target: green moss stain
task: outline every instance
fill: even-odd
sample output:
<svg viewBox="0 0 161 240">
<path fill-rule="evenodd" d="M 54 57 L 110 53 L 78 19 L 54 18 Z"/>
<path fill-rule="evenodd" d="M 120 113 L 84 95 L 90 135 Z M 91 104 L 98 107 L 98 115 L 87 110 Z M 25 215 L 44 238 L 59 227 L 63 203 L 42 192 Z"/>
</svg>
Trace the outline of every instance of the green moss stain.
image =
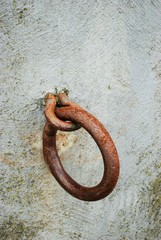
<svg viewBox="0 0 161 240">
<path fill-rule="evenodd" d="M 78 239 L 77 240 L 83 239 L 82 238 L 82 234 L 80 233 L 73 232 L 69 233 L 69 236 L 71 240 L 73 239 L 74 240 Z"/>
<path fill-rule="evenodd" d="M 28 12 L 28 8 L 24 7 L 23 9 L 17 9 L 17 14 L 19 22 L 22 22 L 23 18 L 25 21 L 26 13 Z"/>
<path fill-rule="evenodd" d="M 152 183 L 151 190 L 153 196 L 154 196 L 151 203 L 151 214 L 153 213 L 157 213 L 156 214 L 159 218 L 158 214 L 159 216 L 159 211 L 161 207 L 161 174 L 159 174 L 155 181 Z"/>
<path fill-rule="evenodd" d="M 35 216 L 41 207 L 43 203 L 44 198 L 48 196 L 48 189 L 46 190 L 44 186 L 45 181 L 43 181 L 44 177 L 44 166 L 27 166 L 21 167 L 16 164 L 13 165 L 11 160 L 6 160 L 6 156 L 3 162 L 2 160 L 3 167 L 0 172 L 0 186 L 1 200 L 4 205 L 2 213 L 0 217 L 0 240 L 18 240 L 22 239 L 26 240 L 30 239 L 34 239 L 35 236 L 47 226 L 48 219 L 44 219 L 39 213 L 39 219 L 35 218 Z M 25 220 L 23 219 L 26 215 Z"/>
<path fill-rule="evenodd" d="M 34 202 L 39 198 L 41 199 L 43 193 L 43 189 L 41 187 L 42 178 L 43 178 L 41 173 L 42 171 L 41 166 L 37 167 L 33 166 L 29 167 L 20 167 L 9 164 L 5 162 L 4 161 L 5 165 L 3 167 L 3 171 L 1 171 L 0 179 L 1 185 L 0 184 L 1 200 L 7 204 L 13 205 L 16 204 L 20 204 L 21 207 L 26 206 L 27 207 L 30 203 Z"/>
<path fill-rule="evenodd" d="M 60 89 L 56 86 L 53 91 L 49 92 L 52 94 L 56 95 L 60 93 L 65 93 L 68 97 L 69 93 L 69 90 L 68 89 L 64 87 L 65 88 Z M 48 93 L 47 92 L 47 94 L 48 94 Z"/>
<path fill-rule="evenodd" d="M 45 102 L 44 98 L 39 98 L 36 103 L 38 109 L 40 110 L 44 110 L 45 106 Z"/>
<path fill-rule="evenodd" d="M 161 235 L 160 235 L 161 215 L 161 174 L 158 174 L 155 179 L 156 180 L 151 181 L 148 185 L 143 184 L 140 192 L 139 199 L 139 204 L 138 208 L 140 216 L 140 217 L 147 227 L 142 226 L 141 232 L 145 235 L 147 240 L 160 239 Z"/>
<path fill-rule="evenodd" d="M 27 222 L 20 221 L 14 217 L 13 216 L 9 216 L 7 220 L 6 220 L 1 224 L 0 225 L 0 239 L 3 240 L 21 240 L 19 239 L 29 240 L 34 238 L 42 228 L 43 224 L 42 225 L 41 221 L 34 223 L 30 225 L 29 226 Z"/>
<path fill-rule="evenodd" d="M 158 175 L 155 180 L 151 183 L 149 191 L 149 196 L 144 195 L 146 196 L 145 197 L 149 198 L 149 206 L 148 211 L 149 223 L 149 227 L 146 229 L 147 237 L 150 237 L 150 239 L 159 239 L 159 237 L 161 237 L 160 227 L 161 225 L 161 174 L 158 174 Z"/>
<path fill-rule="evenodd" d="M 27 4 L 27 2 L 23 1 L 19 1 L 13 0 L 12 4 L 13 8 L 13 13 L 15 17 L 18 21 L 18 24 L 24 23 L 25 21 L 25 19 L 28 14 L 30 9 L 29 8 Z"/>
<path fill-rule="evenodd" d="M 59 92 L 65 93 L 68 97 L 69 93 L 69 90 L 65 88 L 64 88 Z"/>
</svg>

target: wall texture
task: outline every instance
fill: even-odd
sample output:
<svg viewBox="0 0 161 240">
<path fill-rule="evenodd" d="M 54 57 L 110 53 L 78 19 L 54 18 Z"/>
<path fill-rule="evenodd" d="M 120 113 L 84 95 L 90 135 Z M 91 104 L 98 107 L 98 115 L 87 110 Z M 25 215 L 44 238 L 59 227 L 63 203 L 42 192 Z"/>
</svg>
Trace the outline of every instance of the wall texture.
<svg viewBox="0 0 161 240">
<path fill-rule="evenodd" d="M 1 124 L 0 199 L 0 240 L 68 240 L 72 239 L 85 240 L 161 240 L 160 226 L 161 222 L 161 214 L 160 210 L 161 202 L 161 120 L 161 0 L 83 0 L 79 1 L 65 0 L 1 0 L 1 75 L 1 89 L 2 111 Z M 58 184 L 51 174 L 43 159 L 42 152 L 42 132 L 45 121 L 43 113 L 44 105 L 43 98 L 46 92 L 55 90 L 68 89 L 71 99 L 79 104 L 97 117 L 109 131 L 117 147 L 121 164 L 121 171 L 119 181 L 116 188 L 110 196 L 100 201 L 91 203 L 80 201 L 67 194 Z M 103 168 L 100 154 L 93 140 L 82 128 L 78 132 L 67 133 L 59 132 L 58 137 L 58 147 L 62 162 L 65 168 L 78 182 L 92 187 L 101 179 Z"/>
</svg>

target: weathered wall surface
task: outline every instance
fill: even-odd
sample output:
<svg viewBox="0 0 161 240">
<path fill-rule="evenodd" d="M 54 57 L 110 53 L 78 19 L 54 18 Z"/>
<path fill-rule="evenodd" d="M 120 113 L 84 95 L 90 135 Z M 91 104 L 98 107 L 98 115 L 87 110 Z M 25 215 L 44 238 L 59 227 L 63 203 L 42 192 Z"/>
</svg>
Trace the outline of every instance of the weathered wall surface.
<svg viewBox="0 0 161 240">
<path fill-rule="evenodd" d="M 161 112 L 160 108 L 161 92 L 161 1 L 157 0 L 100 0 L 96 1 L 88 0 L 76 1 L 46 0 L 42 1 L 38 0 L 1 0 L 1 67 L 2 106 L 1 129 L 0 194 L 0 240 L 25 240 L 29 239 L 38 240 L 67 240 L 71 239 L 88 240 L 152 240 L 161 239 L 160 227 L 161 185 L 160 163 L 161 157 L 161 133 L 160 122 Z M 120 157 L 121 169 L 119 182 L 113 193 L 108 197 L 100 201 L 91 203 L 80 201 L 72 197 L 61 188 L 50 173 L 42 157 L 42 132 L 45 120 L 43 113 L 43 96 L 50 90 L 54 91 L 56 86 L 59 90 L 65 88 L 69 90 L 70 98 L 96 116 L 108 129 L 116 145 Z M 94 142 L 83 129 L 69 134 L 59 133 L 58 139 L 60 156 L 65 168 L 78 182 L 91 186 L 96 184 L 101 178 L 103 169 L 101 156 Z"/>
</svg>

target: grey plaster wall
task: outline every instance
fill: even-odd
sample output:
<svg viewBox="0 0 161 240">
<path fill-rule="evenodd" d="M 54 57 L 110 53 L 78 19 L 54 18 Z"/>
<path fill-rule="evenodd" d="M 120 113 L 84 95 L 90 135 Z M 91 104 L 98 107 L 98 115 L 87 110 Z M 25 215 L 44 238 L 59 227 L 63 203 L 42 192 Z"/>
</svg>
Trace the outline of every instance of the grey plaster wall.
<svg viewBox="0 0 161 240">
<path fill-rule="evenodd" d="M 160 223 L 161 189 L 160 185 L 161 181 L 161 126 L 161 19 L 161 1 L 157 0 L 84 0 L 78 1 L 66 0 L 1 0 L 1 92 L 2 110 L 1 122 L 0 197 L 0 240 L 39 240 L 67 240 L 71 239 L 86 240 L 161 240 Z M 44 106 L 43 99 L 46 92 L 55 91 L 55 87 L 59 90 L 66 88 L 69 92 L 70 98 L 96 116 L 108 129 L 117 147 L 121 164 L 121 172 L 117 187 L 109 197 L 97 202 L 90 203 L 77 200 L 65 192 L 57 183 L 44 162 L 42 154 L 42 132 L 45 121 L 43 113 Z M 93 186 L 101 179 L 103 168 L 100 154 L 94 142 L 82 128 L 79 132 L 65 133 L 58 133 L 58 146 L 61 159 L 66 170 L 79 182 L 88 186 Z"/>
</svg>

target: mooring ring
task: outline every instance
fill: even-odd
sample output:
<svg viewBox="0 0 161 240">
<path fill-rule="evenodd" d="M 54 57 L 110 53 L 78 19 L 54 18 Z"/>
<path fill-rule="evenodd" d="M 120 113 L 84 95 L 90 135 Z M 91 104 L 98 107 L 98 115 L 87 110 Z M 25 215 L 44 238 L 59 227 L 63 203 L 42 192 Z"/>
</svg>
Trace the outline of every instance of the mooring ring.
<svg viewBox="0 0 161 240">
<path fill-rule="evenodd" d="M 61 107 L 54 110 L 57 117 L 62 120 L 67 120 L 75 123 L 82 127 L 92 136 L 99 148 L 101 152 L 103 158 L 104 166 L 104 173 L 102 179 L 99 184 L 93 187 L 86 187 L 81 185 L 71 178 L 68 173 L 64 170 L 63 166 L 59 158 L 58 153 L 56 147 L 56 137 L 57 127 L 52 125 L 47 121 L 44 128 L 43 135 L 43 151 L 45 160 L 49 167 L 51 172 L 56 179 L 59 183 L 68 193 L 77 198 L 86 201 L 95 201 L 104 198 L 112 192 L 115 187 L 118 180 L 120 167 L 118 154 L 115 146 L 109 134 L 106 130 L 104 126 L 92 115 L 79 106 L 73 103 L 73 104 Z M 60 95 L 60 101 L 63 106 L 63 99 L 64 95 Z"/>
</svg>

